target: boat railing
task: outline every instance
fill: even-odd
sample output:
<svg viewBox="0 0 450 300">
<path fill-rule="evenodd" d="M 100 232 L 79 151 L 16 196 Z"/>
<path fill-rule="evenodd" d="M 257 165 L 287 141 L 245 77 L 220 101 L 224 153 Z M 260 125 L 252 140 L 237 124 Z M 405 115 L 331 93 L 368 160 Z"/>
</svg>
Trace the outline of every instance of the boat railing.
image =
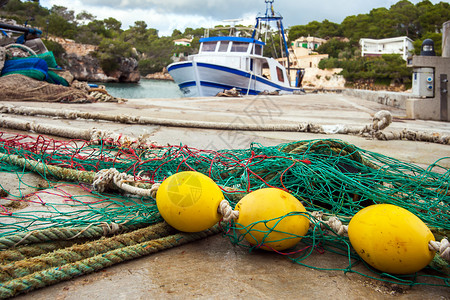
<svg viewBox="0 0 450 300">
<path fill-rule="evenodd" d="M 213 28 L 206 28 L 204 33 L 204 37 L 206 38 L 210 37 L 211 33 L 211 32 L 220 31 L 226 31 L 229 33 L 226 35 L 222 35 L 224 36 L 239 37 L 250 37 L 254 34 L 253 33 L 255 30 L 259 32 L 259 28 L 249 27 L 217 27 Z"/>
</svg>

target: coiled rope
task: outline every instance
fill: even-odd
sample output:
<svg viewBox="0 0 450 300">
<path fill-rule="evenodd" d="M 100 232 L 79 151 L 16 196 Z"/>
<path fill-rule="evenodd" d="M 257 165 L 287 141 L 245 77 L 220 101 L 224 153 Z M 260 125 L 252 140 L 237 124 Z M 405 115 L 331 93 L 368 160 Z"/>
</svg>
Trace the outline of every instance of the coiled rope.
<svg viewBox="0 0 450 300">
<path fill-rule="evenodd" d="M 437 133 L 418 132 L 405 129 L 401 131 L 389 132 L 383 132 L 392 122 L 392 115 L 387 111 L 381 111 L 376 113 L 373 119 L 373 123 L 362 128 L 343 126 L 334 126 L 311 123 L 287 124 L 250 124 L 224 123 L 184 120 L 157 119 L 143 116 L 117 115 L 112 115 L 101 113 L 85 112 L 73 110 L 61 110 L 46 108 L 26 107 L 22 106 L 18 107 L 11 105 L 0 105 L 0 112 L 5 113 L 22 115 L 56 117 L 68 119 L 89 119 L 131 124 L 153 125 L 221 130 L 242 131 L 270 131 L 293 132 L 300 132 L 322 134 L 332 133 L 339 134 L 349 134 L 375 138 L 381 140 L 404 140 L 421 141 L 444 144 L 450 144 L 450 136 Z M 44 134 L 48 133 L 49 129 L 58 136 L 67 137 L 67 130 L 61 130 L 61 135 L 55 126 L 39 125 L 35 124 L 33 131 Z M 15 119 L 11 120 L 4 117 L 0 119 L 0 127 L 16 129 L 24 128 L 23 121 L 15 125 Z M 80 135 L 84 135 L 86 140 L 90 133 L 87 129 L 73 134 Z M 32 130 L 30 128 L 21 130 Z"/>
</svg>

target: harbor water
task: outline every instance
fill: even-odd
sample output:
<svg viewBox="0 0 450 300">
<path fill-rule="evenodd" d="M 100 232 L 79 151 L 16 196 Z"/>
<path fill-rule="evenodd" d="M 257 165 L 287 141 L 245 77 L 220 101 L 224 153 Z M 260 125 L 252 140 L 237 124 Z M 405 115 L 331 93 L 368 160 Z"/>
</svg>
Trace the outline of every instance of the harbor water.
<svg viewBox="0 0 450 300">
<path fill-rule="evenodd" d="M 159 80 L 141 79 L 139 83 L 104 83 L 98 84 L 105 86 L 109 94 L 115 97 L 127 99 L 160 98 L 181 98 L 182 94 L 178 87 L 174 82 L 170 81 Z"/>
</svg>

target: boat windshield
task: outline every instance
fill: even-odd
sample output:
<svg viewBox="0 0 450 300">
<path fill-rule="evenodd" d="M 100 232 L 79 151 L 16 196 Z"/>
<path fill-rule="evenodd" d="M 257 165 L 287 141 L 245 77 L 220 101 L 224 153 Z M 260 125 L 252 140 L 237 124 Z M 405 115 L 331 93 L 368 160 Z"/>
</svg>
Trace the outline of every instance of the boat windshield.
<svg viewBox="0 0 450 300">
<path fill-rule="evenodd" d="M 204 42 L 202 45 L 202 52 L 214 52 L 216 47 L 217 42 Z"/>
<path fill-rule="evenodd" d="M 253 54 L 258 55 L 262 55 L 262 46 L 260 45 L 255 44 L 255 53 Z"/>
<path fill-rule="evenodd" d="M 231 50 L 231 52 L 247 52 L 247 51 L 249 44 L 250 43 L 244 42 L 233 42 Z"/>
<path fill-rule="evenodd" d="M 227 52 L 229 43 L 228 41 L 221 41 L 220 43 L 219 50 L 217 51 L 222 52 Z"/>
</svg>

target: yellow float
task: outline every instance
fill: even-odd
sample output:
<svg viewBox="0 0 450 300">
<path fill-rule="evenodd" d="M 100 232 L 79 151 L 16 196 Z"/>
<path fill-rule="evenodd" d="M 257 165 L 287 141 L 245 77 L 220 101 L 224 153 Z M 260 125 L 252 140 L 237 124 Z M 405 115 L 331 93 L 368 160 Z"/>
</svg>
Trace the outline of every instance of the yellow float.
<svg viewBox="0 0 450 300">
<path fill-rule="evenodd" d="M 429 242 L 435 240 L 433 234 L 426 225 L 416 216 L 407 210 L 397 206 L 389 204 L 379 204 L 367 207 L 358 212 L 351 220 L 348 227 L 348 236 L 353 247 L 357 252 L 361 258 L 373 267 L 383 272 L 394 274 L 411 274 L 416 272 L 428 265 L 436 253 L 429 250 Z"/>
<path fill-rule="evenodd" d="M 222 217 L 217 210 L 220 203 L 224 198 L 223 193 L 214 181 L 205 175 L 198 172 L 190 171 L 185 171 L 173 175 L 164 180 L 157 192 L 156 197 L 156 201 L 159 212 L 166 222 L 173 227 L 178 230 L 186 232 L 199 232 L 208 229 L 217 223 Z"/>
<path fill-rule="evenodd" d="M 292 212 L 306 212 L 304 206 L 292 195 L 282 190 L 274 188 L 265 188 L 253 192 L 247 195 L 239 201 L 235 208 L 239 213 L 239 217 L 235 220 L 237 229 L 243 234 L 246 240 L 253 245 L 263 245 L 261 248 L 265 250 L 276 250 L 278 251 L 294 247 L 302 238 L 293 236 L 303 236 L 307 233 L 309 226 L 309 219 L 303 215 L 295 214 L 280 218 Z M 260 222 L 253 225 L 251 225 L 256 222 Z M 260 221 L 272 220 L 265 222 Z"/>
</svg>

